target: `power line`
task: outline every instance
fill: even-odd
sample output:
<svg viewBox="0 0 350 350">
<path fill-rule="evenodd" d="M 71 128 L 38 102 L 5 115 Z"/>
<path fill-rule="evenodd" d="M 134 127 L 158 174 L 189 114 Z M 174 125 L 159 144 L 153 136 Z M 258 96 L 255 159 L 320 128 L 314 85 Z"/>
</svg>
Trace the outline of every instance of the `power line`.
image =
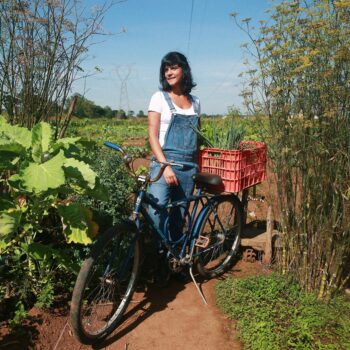
<svg viewBox="0 0 350 350">
<path fill-rule="evenodd" d="M 202 13 L 200 25 L 199 34 L 199 41 L 200 41 L 202 34 L 203 29 L 203 25 L 205 18 L 205 17 L 207 10 L 207 0 L 205 0 L 204 5 L 204 7 Z"/>
<path fill-rule="evenodd" d="M 187 55 L 189 55 L 189 51 L 191 38 L 192 24 L 193 13 L 194 5 L 194 0 L 192 0 L 191 5 L 190 21 L 189 30 L 188 38 L 187 51 Z"/>
<path fill-rule="evenodd" d="M 216 84 L 210 93 L 206 98 L 206 99 L 211 97 L 216 93 L 221 90 L 222 87 L 227 81 L 230 77 L 230 76 L 236 67 L 236 62 L 230 69 L 224 76 L 224 77 L 220 82 Z"/>
<path fill-rule="evenodd" d="M 207 0 L 205 0 L 203 4 L 203 2 L 201 2 L 202 6 L 201 13 L 201 18 L 200 22 L 199 31 L 197 42 L 201 42 L 203 29 L 203 26 L 205 19 L 207 11 Z M 191 59 L 192 63 L 194 63 L 194 56 L 198 57 L 197 56 L 198 52 L 198 45 L 195 46 L 194 54 L 192 54 L 192 58 Z M 203 5 L 204 3 L 204 7 Z M 194 55 L 195 54 L 197 55 Z"/>
</svg>

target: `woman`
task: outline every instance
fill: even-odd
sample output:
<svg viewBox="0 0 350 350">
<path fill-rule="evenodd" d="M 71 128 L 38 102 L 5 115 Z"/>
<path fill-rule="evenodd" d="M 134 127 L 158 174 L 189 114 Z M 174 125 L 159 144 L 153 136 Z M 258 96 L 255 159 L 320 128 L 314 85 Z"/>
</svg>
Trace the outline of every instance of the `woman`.
<svg viewBox="0 0 350 350">
<path fill-rule="evenodd" d="M 159 162 L 170 161 L 178 162 L 185 165 L 184 168 L 167 166 L 160 180 L 150 186 L 149 192 L 160 204 L 164 205 L 171 201 L 180 200 L 192 194 L 194 186 L 192 175 L 197 172 L 197 135 L 196 131 L 199 127 L 200 103 L 197 97 L 190 95 L 191 89 L 197 85 L 193 81 L 190 67 L 185 56 L 178 52 L 170 52 L 162 58 L 160 69 L 160 78 L 161 90 L 152 95 L 148 110 L 148 130 L 150 146 L 157 161 L 153 160 L 151 164 L 151 177 L 156 176 L 160 168 Z M 175 241 L 180 237 L 184 211 L 171 213 L 169 222 L 170 238 Z M 160 228 L 164 226 L 165 217 L 150 208 L 150 214 Z"/>
</svg>

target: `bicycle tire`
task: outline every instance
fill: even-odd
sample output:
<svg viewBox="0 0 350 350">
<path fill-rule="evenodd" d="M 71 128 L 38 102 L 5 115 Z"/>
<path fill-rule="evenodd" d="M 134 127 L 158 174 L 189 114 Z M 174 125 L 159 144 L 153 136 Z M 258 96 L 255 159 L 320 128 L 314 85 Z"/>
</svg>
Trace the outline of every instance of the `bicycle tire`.
<svg viewBox="0 0 350 350">
<path fill-rule="evenodd" d="M 241 203 L 237 197 L 233 195 L 226 195 L 218 198 L 211 206 L 204 216 L 199 231 L 199 236 L 203 236 L 209 238 L 209 244 L 205 247 L 196 247 L 196 254 L 198 254 L 195 264 L 199 274 L 206 278 L 212 278 L 220 275 L 229 269 L 233 260 L 239 249 L 241 236 L 243 225 L 243 215 Z"/>
<path fill-rule="evenodd" d="M 74 334 L 79 341 L 84 344 L 93 344 L 102 340 L 116 328 L 129 304 L 136 285 L 138 276 L 141 252 L 141 248 L 140 241 L 136 232 L 129 229 L 123 230 L 114 227 L 107 230 L 95 243 L 92 248 L 89 256 L 84 262 L 81 268 L 76 281 L 72 296 L 70 312 L 70 319 Z"/>
</svg>

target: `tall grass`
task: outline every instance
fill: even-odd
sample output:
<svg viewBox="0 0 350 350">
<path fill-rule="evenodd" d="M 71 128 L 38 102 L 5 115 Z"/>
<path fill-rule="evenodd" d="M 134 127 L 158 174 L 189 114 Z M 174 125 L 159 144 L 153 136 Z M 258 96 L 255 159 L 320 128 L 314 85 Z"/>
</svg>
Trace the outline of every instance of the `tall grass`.
<svg viewBox="0 0 350 350">
<path fill-rule="evenodd" d="M 270 139 L 269 146 L 278 180 L 278 190 L 284 248 L 279 252 L 278 263 L 282 272 L 290 274 L 308 291 L 316 291 L 320 299 L 328 300 L 334 292 L 345 285 L 349 279 L 350 249 L 350 52 L 350 1 L 308 0 L 304 1 L 284 1 L 272 8 L 270 24 L 262 22 L 258 37 L 253 36 L 248 19 L 238 25 L 248 33 L 252 43 L 250 47 L 257 60 L 254 69 L 248 70 L 249 84 L 243 94 L 248 106 L 256 112 L 268 114 L 270 122 Z"/>
</svg>

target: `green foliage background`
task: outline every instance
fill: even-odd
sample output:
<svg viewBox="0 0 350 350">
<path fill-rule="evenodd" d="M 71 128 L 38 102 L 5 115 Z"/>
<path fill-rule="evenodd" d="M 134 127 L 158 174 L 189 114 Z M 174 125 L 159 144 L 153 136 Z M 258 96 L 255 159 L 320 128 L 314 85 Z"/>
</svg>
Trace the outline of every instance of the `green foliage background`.
<svg viewBox="0 0 350 350">
<path fill-rule="evenodd" d="M 303 350 L 345 350 L 350 348 L 350 336 L 348 330 L 350 326 L 350 303 L 342 298 L 337 296 L 329 305 L 317 300 L 316 294 L 303 292 L 300 286 L 277 274 L 272 274 L 268 276 L 263 275 L 241 279 L 229 277 L 215 285 L 218 306 L 232 319 L 237 321 L 237 329 L 244 344 L 244 349 L 259 350 L 263 349 L 276 350 L 290 350 L 294 349 Z"/>
<path fill-rule="evenodd" d="M 118 156 L 102 149 L 102 145 L 76 137 L 54 140 L 52 127 L 46 123 L 39 123 L 30 131 L 25 128 L 9 125 L 4 118 L 0 118 L 0 169 L 1 173 L 0 196 L 0 307 L 2 317 L 13 317 L 13 327 L 23 318 L 23 311 L 35 304 L 39 307 L 49 307 L 54 301 L 56 295 L 69 295 L 78 270 L 86 251 L 84 245 L 90 244 L 96 235 L 107 226 L 117 222 L 126 211 L 130 202 L 129 195 L 132 185 Z M 107 203 L 109 192 L 112 199 Z"/>
<path fill-rule="evenodd" d="M 126 218 L 130 213 L 133 203 L 133 198 L 132 191 L 135 185 L 134 181 L 126 171 L 125 166 L 120 155 L 116 152 L 100 145 L 89 151 L 87 156 L 90 160 L 91 166 L 99 175 L 100 182 L 108 192 L 109 196 L 108 201 L 97 199 L 91 196 L 79 196 L 76 198 L 78 202 L 89 208 L 93 211 L 95 219 L 99 225 L 101 232 L 113 225 L 119 224 L 121 220 Z M 132 150 L 128 153 L 135 153 L 135 150 Z"/>
<path fill-rule="evenodd" d="M 251 42 L 245 45 L 248 55 L 248 68 L 245 75 L 247 79 L 246 88 L 242 93 L 246 104 L 252 113 L 269 117 L 267 140 L 269 151 L 277 178 L 281 226 L 284 248 L 278 258 L 279 266 L 282 272 L 290 274 L 308 291 L 317 291 L 319 297 L 328 300 L 335 291 L 342 288 L 350 278 L 347 269 L 350 259 L 350 107 L 350 1 L 308 0 L 304 1 L 281 1 L 271 8 L 269 21 L 262 21 L 258 30 L 251 27 L 249 18 L 239 22 L 236 14 L 232 14 L 240 28 L 246 32 Z"/>
</svg>

